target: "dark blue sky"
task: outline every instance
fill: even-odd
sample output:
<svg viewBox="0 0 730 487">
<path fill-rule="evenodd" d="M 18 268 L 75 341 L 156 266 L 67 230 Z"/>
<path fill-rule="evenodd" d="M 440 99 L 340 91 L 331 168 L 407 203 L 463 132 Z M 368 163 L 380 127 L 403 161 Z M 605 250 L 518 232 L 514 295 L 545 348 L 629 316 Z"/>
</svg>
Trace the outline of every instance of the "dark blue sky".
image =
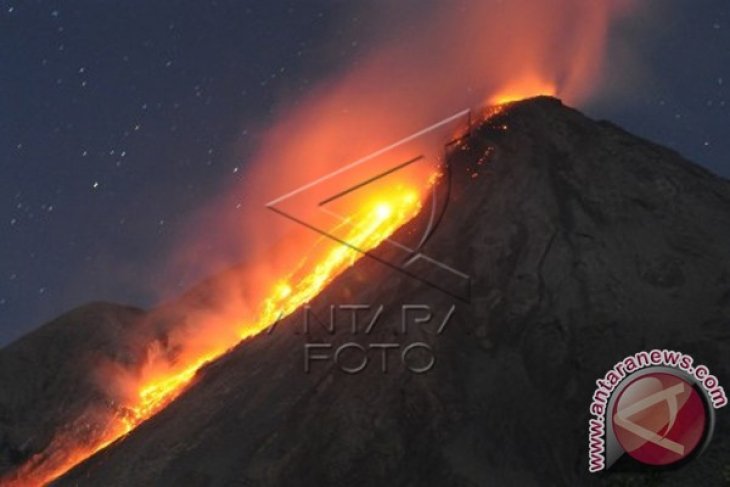
<svg viewBox="0 0 730 487">
<path fill-rule="evenodd" d="M 154 2 L 137 0 L 58 1 L 0 1 L 0 6 L 0 346 L 64 311 L 88 301 L 102 299 L 147 306 L 155 300 L 155 283 L 174 280 L 187 287 L 186 276 L 160 276 L 161 266 L 189 215 L 242 175 L 246 149 L 253 149 L 277 102 L 297 99 L 333 71 L 355 63 L 368 47 L 371 30 L 348 1 L 275 2 L 203 1 Z M 611 35 L 605 95 L 582 108 L 595 118 L 609 119 L 642 136 L 671 147 L 717 173 L 730 177 L 730 9 L 727 0 L 680 1 L 652 0 L 641 15 L 625 22 Z"/>
</svg>

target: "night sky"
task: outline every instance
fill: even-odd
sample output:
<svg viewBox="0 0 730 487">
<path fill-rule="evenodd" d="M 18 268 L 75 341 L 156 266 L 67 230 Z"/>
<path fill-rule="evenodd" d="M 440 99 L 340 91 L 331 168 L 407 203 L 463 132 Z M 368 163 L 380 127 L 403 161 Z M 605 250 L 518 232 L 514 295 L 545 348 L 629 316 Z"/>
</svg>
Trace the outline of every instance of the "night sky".
<svg viewBox="0 0 730 487">
<path fill-rule="evenodd" d="M 182 291 L 200 276 L 177 275 L 162 264 L 194 211 L 243 177 L 247 155 L 283 100 L 293 103 L 333 72 L 357 63 L 367 50 L 375 29 L 368 20 L 368 7 L 342 1 L 273 2 L 112 0 L 48 2 L 0 0 L 0 346 L 53 317 L 87 301 L 104 300 L 150 307 L 159 297 L 154 287 L 160 282 L 173 283 Z M 609 119 L 635 133 L 672 148 L 718 174 L 730 178 L 730 8 L 727 0 L 680 1 L 653 0 L 636 16 L 621 23 L 611 34 L 604 87 L 595 99 L 579 108 L 596 118 Z"/>
</svg>

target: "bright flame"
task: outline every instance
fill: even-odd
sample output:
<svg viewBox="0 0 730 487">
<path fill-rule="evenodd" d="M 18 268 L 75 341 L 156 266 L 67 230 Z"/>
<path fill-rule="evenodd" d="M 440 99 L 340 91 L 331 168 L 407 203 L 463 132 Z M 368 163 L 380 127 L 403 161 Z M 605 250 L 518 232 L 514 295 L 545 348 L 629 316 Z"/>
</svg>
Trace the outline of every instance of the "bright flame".
<svg viewBox="0 0 730 487">
<path fill-rule="evenodd" d="M 388 218 L 392 213 L 392 207 L 387 203 L 380 203 L 375 206 L 375 214 L 379 220 L 384 220 Z"/>
</svg>

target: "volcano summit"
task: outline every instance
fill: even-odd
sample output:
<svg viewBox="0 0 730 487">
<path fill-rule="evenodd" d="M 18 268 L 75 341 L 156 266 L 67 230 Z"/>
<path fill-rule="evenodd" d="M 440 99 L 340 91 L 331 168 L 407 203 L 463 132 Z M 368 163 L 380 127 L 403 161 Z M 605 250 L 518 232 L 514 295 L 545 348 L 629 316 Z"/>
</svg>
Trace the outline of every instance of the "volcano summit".
<svg viewBox="0 0 730 487">
<path fill-rule="evenodd" d="M 319 321 L 303 330 L 301 309 L 291 314 L 270 330 L 249 338 L 199 370 L 188 388 L 158 413 L 60 477 L 53 485 L 193 485 L 197 486 L 364 485 L 622 485 L 630 481 L 680 485 L 721 485 L 730 470 L 730 417 L 718 412 L 714 438 L 702 455 L 677 469 L 655 471 L 625 462 L 601 475 L 588 474 L 588 417 L 595 382 L 621 358 L 642 350 L 669 348 L 692 354 L 712 369 L 721 383 L 730 384 L 730 184 L 669 150 L 636 137 L 607 122 L 596 122 L 550 98 L 542 97 L 509 104 L 448 153 L 452 184 L 446 212 L 422 251 L 448 266 L 468 272 L 472 283 L 467 303 L 371 259 L 359 259 L 309 302 L 307 311 Z M 161 310 L 147 312 L 100 303 L 75 310 L 0 351 L 0 467 L 4 482 L 24 482 L 24 467 L 39 461 L 59 431 L 83 439 L 96 426 L 88 405 L 114 407 L 89 374 L 98 363 L 133 363 L 142 359 L 139 345 L 153 339 L 161 343 L 180 320 L 194 323 L 196 312 L 215 304 L 218 283 L 214 277 Z M 406 242 L 420 216 L 396 231 L 392 239 Z M 380 356 L 410 364 L 382 370 Z M 362 360 L 362 349 L 374 362 L 353 374 Z M 431 358 L 435 361 L 426 373 L 412 371 Z M 416 342 L 425 348 L 402 356 L 403 350 Z M 325 358 L 304 363 L 311 350 Z"/>
</svg>

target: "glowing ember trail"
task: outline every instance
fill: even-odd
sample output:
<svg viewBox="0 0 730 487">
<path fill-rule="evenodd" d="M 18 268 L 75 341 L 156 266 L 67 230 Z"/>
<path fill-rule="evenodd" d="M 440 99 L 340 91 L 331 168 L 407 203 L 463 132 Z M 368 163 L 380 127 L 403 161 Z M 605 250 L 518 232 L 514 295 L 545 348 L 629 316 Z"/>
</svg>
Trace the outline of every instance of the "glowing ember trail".
<svg viewBox="0 0 730 487">
<path fill-rule="evenodd" d="M 366 252 L 375 248 L 401 226 L 417 215 L 421 208 L 421 190 L 401 184 L 389 195 L 369 195 L 361 210 L 342 221 L 337 229 L 342 230 L 346 245 L 322 238 L 317 245 L 326 247 L 320 258 L 304 260 L 291 274 L 276 284 L 251 321 L 239 324 L 239 335 L 241 339 L 255 335 L 306 303 L 322 291 L 325 286 Z M 47 484 L 97 452 L 123 436 L 167 406 L 189 386 L 200 368 L 208 362 L 222 355 L 237 343 L 211 351 L 181 368 L 162 377 L 154 377 L 140 383 L 134 403 L 115 406 L 116 414 L 111 417 L 102 431 L 88 431 L 86 435 L 77 433 L 84 425 L 71 429 L 73 434 L 58 433 L 45 452 L 34 456 L 10 478 L 4 479 L 1 485 L 34 486 Z M 430 178 L 432 184 L 435 178 Z"/>
</svg>

